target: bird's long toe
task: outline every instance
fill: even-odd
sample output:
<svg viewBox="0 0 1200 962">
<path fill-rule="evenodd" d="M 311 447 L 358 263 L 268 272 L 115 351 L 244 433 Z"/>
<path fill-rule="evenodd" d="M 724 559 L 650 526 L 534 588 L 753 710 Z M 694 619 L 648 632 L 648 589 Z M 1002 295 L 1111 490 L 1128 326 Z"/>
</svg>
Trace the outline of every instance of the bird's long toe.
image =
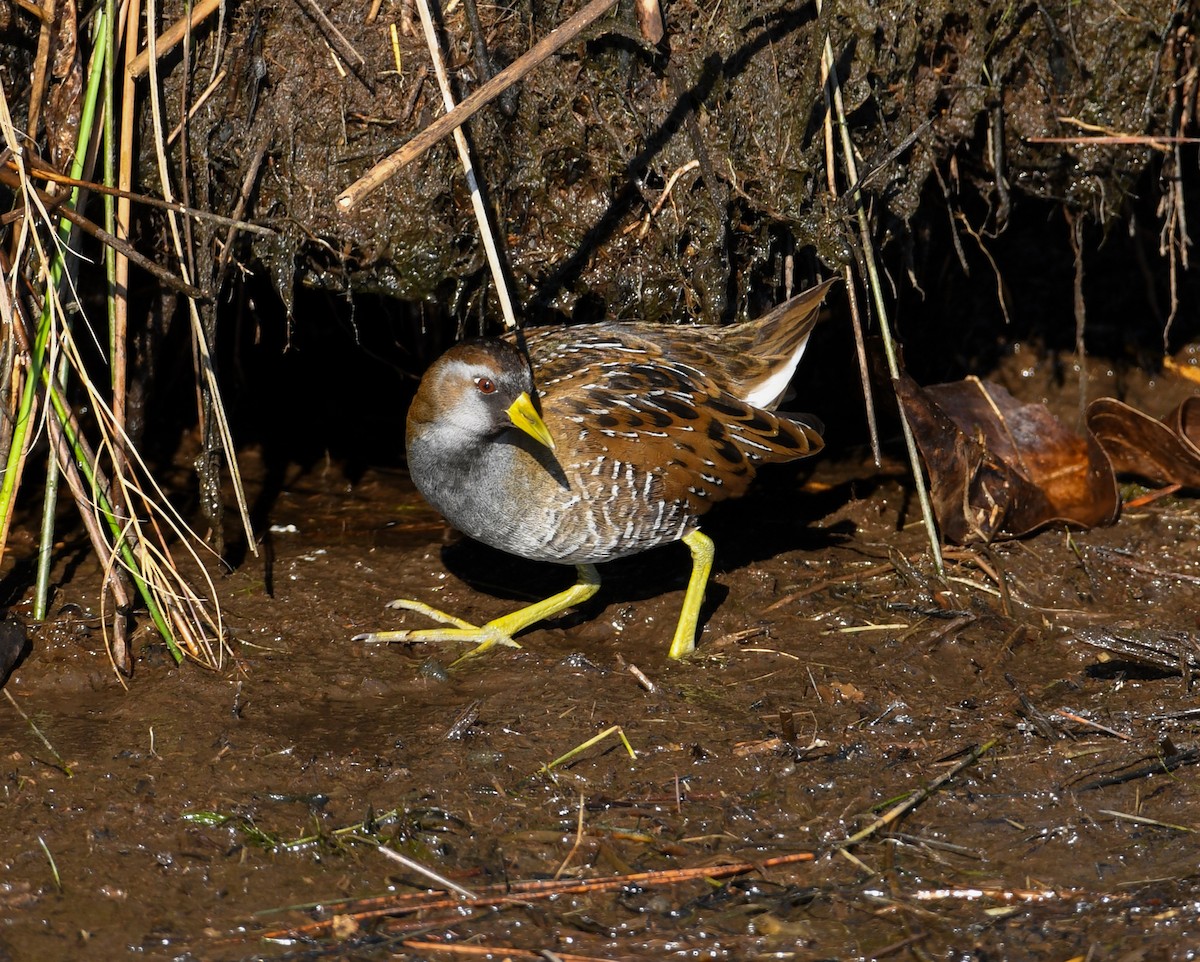
<svg viewBox="0 0 1200 962">
<path fill-rule="evenodd" d="M 388 603 L 385 607 L 392 609 L 412 611 L 424 615 L 432 620 L 464 630 L 480 630 L 476 625 L 422 602 L 410 599 L 396 599 Z"/>
<path fill-rule="evenodd" d="M 404 629 L 364 633 L 353 636 L 354 641 L 381 643 L 401 642 L 414 643 L 438 643 L 451 642 L 476 644 L 475 648 L 457 661 L 480 654 L 496 646 L 521 648 L 507 627 L 503 618 L 478 626 L 422 602 L 410 599 L 397 599 L 386 604 L 387 608 L 410 611 L 423 615 L 448 627 L 420 629 Z"/>
</svg>

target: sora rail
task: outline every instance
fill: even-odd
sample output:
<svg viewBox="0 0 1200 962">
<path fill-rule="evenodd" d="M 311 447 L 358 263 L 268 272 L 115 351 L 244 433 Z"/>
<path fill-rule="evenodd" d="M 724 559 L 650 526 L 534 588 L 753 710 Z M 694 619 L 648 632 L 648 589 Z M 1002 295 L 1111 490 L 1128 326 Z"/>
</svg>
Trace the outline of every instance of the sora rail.
<svg viewBox="0 0 1200 962">
<path fill-rule="evenodd" d="M 407 448 L 410 473 L 419 491 L 450 523 L 473 538 L 522 558 L 577 565 L 579 579 L 571 588 L 482 625 L 473 625 L 417 601 L 397 600 L 390 606 L 423 613 L 449 627 L 368 633 L 355 638 L 369 641 L 465 641 L 477 643 L 472 655 L 498 644 L 513 645 L 517 633 L 593 596 L 601 583 L 595 565 L 680 540 L 690 548 L 694 564 L 668 657 L 680 659 L 694 650 L 699 613 L 713 561 L 713 542 L 698 529 L 699 519 L 716 501 L 743 494 L 761 463 L 790 461 L 816 453 L 823 446 L 815 419 L 771 413 L 787 389 L 832 279 L 793 298 L 756 320 L 726 327 L 686 327 L 617 322 L 524 331 L 525 354 L 515 335 L 460 343 L 440 357 L 425 374 L 407 417 Z"/>
</svg>

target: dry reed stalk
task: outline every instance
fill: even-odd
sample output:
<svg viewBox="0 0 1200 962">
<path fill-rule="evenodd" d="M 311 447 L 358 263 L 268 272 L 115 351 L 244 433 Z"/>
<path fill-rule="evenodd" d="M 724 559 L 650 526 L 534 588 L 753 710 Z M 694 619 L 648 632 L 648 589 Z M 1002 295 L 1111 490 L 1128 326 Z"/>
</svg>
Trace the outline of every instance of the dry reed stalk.
<svg viewBox="0 0 1200 962">
<path fill-rule="evenodd" d="M 453 128 L 454 139 L 470 192 L 473 209 L 507 328 L 511 330 L 517 327 L 516 317 L 505 274 L 502 267 L 494 233 L 475 170 L 465 133 L 459 125 Z M 430 9 L 428 0 L 417 0 L 424 33 L 447 114 L 451 115 L 456 107 Z"/>
<path fill-rule="evenodd" d="M 140 0 L 127 0 L 124 37 L 125 55 L 122 82 L 118 152 L 118 188 L 125 193 L 119 196 L 116 207 L 116 236 L 123 241 L 129 242 L 132 208 L 128 195 L 132 188 L 134 163 L 133 148 L 134 125 L 136 118 L 136 79 L 131 67 L 136 55 L 141 8 Z M 129 259 L 118 252 L 115 257 L 115 287 L 110 293 L 113 303 L 111 315 L 110 348 L 114 418 L 123 431 L 126 422 L 127 386 L 127 360 L 129 265 Z"/>
<path fill-rule="evenodd" d="M 200 0 L 191 10 L 189 15 L 177 21 L 157 36 L 154 55 L 156 59 L 167 53 L 182 41 L 189 31 L 193 30 L 222 6 L 222 0 Z M 150 45 L 143 51 L 128 59 L 126 69 L 128 76 L 137 78 L 147 73 L 152 55 Z"/>
<path fill-rule="evenodd" d="M 763 874 L 770 869 L 816 861 L 815 852 L 803 851 L 751 861 L 677 869 L 666 869 L 587 879 L 572 879 L 517 881 L 483 887 L 470 899 L 449 896 L 444 892 L 422 892 L 340 902 L 324 902 L 323 907 L 333 917 L 309 923 L 262 933 L 263 939 L 315 936 L 328 933 L 339 917 L 348 916 L 360 921 L 416 912 L 510 905 L 636 887 L 657 887 L 695 881 L 726 879 L 748 874 Z"/>
<path fill-rule="evenodd" d="M 27 133 L 30 138 L 36 138 L 41 115 L 42 105 L 48 85 L 50 50 L 55 20 L 55 0 L 45 0 L 45 5 L 41 8 L 42 16 L 35 58 L 28 113 Z"/>
<path fill-rule="evenodd" d="M 187 307 L 201 376 L 211 399 L 211 408 L 223 449 L 249 550 L 256 556 L 258 551 L 233 439 L 216 376 L 214 363 L 195 297 L 187 297 Z M 158 168 L 165 199 L 174 203 L 165 143 L 166 131 L 160 103 L 155 33 L 150 29 L 147 40 L 150 54 L 149 89 Z M 173 210 L 167 210 L 167 216 L 180 274 L 186 283 L 192 283 L 188 266 L 192 261 L 185 249 L 178 214 Z M 152 24 L 155 20 L 156 0 L 147 0 L 147 20 Z"/>
<path fill-rule="evenodd" d="M 67 480 L 105 577 L 100 606 L 110 657 L 118 673 L 129 673 L 130 655 L 125 634 L 134 598 L 123 578 L 131 578 L 164 639 L 176 654 L 216 668 L 224 659 L 223 626 L 212 580 L 194 545 L 201 541 L 173 509 L 124 430 L 124 329 L 113 325 L 114 367 L 120 369 L 110 387 L 94 384 L 67 320 L 69 314 L 60 298 L 59 276 L 76 304 L 81 301 L 73 289 L 71 265 L 78 257 L 68 249 L 58 223 L 89 224 L 61 200 L 38 189 L 0 87 L 0 133 L 9 147 L 3 177 L 20 203 L 6 223 L 14 226 L 13 257 L 0 257 L 6 276 L 0 299 L 0 311 L 27 362 L 13 379 L 14 396 L 21 391 L 9 464 L 0 493 L 0 553 L 12 518 L 13 496 L 21 479 L 25 453 L 47 418 L 53 455 Z M 96 445 L 90 444 L 54 374 L 61 367 L 74 371 L 90 412 L 87 430 L 99 436 Z M 122 128 L 124 195 L 120 232 L 128 238 L 132 154 L 128 151 L 132 110 Z M 168 544 L 176 539 L 200 573 L 206 593 L 194 591 Z M 34 274 L 48 282 L 40 302 L 31 285 Z M 116 240 L 97 228 L 89 232 L 114 250 Z M 87 183 L 73 170 L 73 189 Z M 111 591 L 113 606 L 112 635 L 108 621 Z M 35 332 L 28 317 L 41 315 Z M 121 256 L 127 281 L 129 261 Z M 99 45 L 91 65 L 97 70 Z M 123 298 L 117 297 L 118 306 L 128 311 Z"/>
<path fill-rule="evenodd" d="M 892 337 L 866 209 L 863 199 L 854 146 L 847 123 L 841 89 L 836 71 L 831 40 L 826 32 L 822 49 L 822 67 L 825 78 L 827 108 L 836 118 L 841 140 L 843 166 L 850 184 L 851 200 L 858 224 L 863 266 L 865 270 L 867 286 L 872 295 L 891 377 L 897 379 L 900 373 L 899 362 Z M 932 557 L 939 577 L 944 577 L 944 563 L 941 552 L 941 543 L 915 438 L 902 408 L 899 418 L 908 453 L 911 470 Z M 817 10 L 820 15 L 822 5 L 821 0 L 817 0 Z"/>
</svg>

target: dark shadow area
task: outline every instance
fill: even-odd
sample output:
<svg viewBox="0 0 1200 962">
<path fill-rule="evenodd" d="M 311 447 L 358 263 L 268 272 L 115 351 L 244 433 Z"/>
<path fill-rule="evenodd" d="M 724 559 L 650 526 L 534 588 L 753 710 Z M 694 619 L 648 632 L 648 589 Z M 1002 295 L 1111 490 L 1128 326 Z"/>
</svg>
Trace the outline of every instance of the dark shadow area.
<svg viewBox="0 0 1200 962">
<path fill-rule="evenodd" d="M 0 688 L 4 687 L 12 670 L 18 667 L 31 651 L 31 645 L 23 623 L 9 613 L 0 622 Z"/>
<path fill-rule="evenodd" d="M 0 579 L 0 604 L 7 606 L 17 602 L 33 583 L 36 573 L 36 555 L 27 555 L 17 559 L 12 565 L 11 569 Z"/>
<path fill-rule="evenodd" d="M 1180 677 L 1180 672 L 1165 669 L 1130 660 L 1115 659 L 1090 665 L 1087 669 L 1088 678 L 1121 682 L 1126 681 L 1162 681 Z"/>
<path fill-rule="evenodd" d="M 898 282 L 895 309 L 897 334 L 903 340 L 909 373 L 921 384 L 950 381 L 969 374 L 987 376 L 1017 341 L 1029 343 L 1046 353 L 1075 351 L 1077 337 L 1074 292 L 1076 258 L 1072 245 L 1072 227 L 1062 204 L 1023 197 L 1011 205 L 1004 228 L 994 235 L 984 229 L 993 213 L 981 197 L 969 191 L 955 197 L 951 208 L 935 180 L 923 191 L 921 227 L 889 250 L 888 267 L 895 280 L 911 269 L 921 289 Z M 1088 354 L 1120 365 L 1157 371 L 1164 353 L 1164 335 L 1172 304 L 1170 279 L 1158 252 L 1161 227 L 1154 206 L 1156 170 L 1143 172 L 1121 217 L 1106 227 L 1089 221 L 1080 228 L 1079 264 L 1083 273 L 1083 342 Z M 1187 306 L 1200 299 L 1200 279 L 1193 270 L 1181 273 L 1175 315 L 1165 347 L 1171 353 L 1200 336 L 1200 317 Z M 1184 164 L 1196 162 L 1196 148 L 1188 148 Z M 1198 200 L 1191 189 L 1189 204 Z"/>
</svg>

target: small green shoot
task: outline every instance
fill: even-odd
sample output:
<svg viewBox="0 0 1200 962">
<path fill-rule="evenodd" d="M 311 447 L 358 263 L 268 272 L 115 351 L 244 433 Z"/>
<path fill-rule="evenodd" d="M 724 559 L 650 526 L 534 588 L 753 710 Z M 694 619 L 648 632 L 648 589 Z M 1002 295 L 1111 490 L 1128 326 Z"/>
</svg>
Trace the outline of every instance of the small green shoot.
<svg viewBox="0 0 1200 962">
<path fill-rule="evenodd" d="M 549 774 L 553 769 L 562 765 L 601 741 L 616 733 L 632 759 L 637 759 L 636 752 L 632 747 L 623 730 L 622 726 L 614 725 L 589 739 L 540 768 L 537 774 Z"/>
<path fill-rule="evenodd" d="M 367 820 L 329 831 L 320 831 L 310 835 L 288 840 L 259 828 L 249 816 L 211 811 L 194 811 L 182 813 L 180 818 L 187 823 L 210 828 L 228 826 L 244 835 L 249 843 L 269 852 L 294 852 L 325 842 L 368 842 L 377 846 L 383 843 L 377 832 L 379 827 L 399 820 L 401 813 L 397 808 L 380 815 L 373 815 Z"/>
<path fill-rule="evenodd" d="M 59 872 L 54 858 L 43 838 L 39 835 L 37 841 L 45 854 L 50 866 L 55 886 L 61 895 L 64 890 Z"/>
</svg>

